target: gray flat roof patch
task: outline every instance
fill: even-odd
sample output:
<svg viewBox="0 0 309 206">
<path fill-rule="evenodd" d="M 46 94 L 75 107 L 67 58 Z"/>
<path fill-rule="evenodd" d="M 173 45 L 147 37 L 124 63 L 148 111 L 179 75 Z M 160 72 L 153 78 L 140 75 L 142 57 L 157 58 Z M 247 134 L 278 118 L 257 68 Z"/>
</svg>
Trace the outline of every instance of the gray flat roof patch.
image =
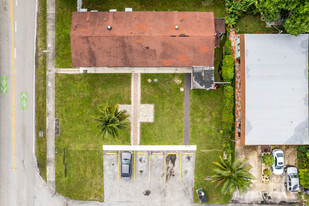
<svg viewBox="0 0 309 206">
<path fill-rule="evenodd" d="M 192 70 L 192 89 L 212 89 L 214 86 L 214 67 L 208 67 L 198 66 L 194 66 Z"/>
<path fill-rule="evenodd" d="M 246 103 L 246 130 L 245 145 L 264 145 L 299 144 L 309 144 L 308 135 L 308 35 L 300 35 L 296 37 L 289 35 L 281 35 L 273 34 L 261 35 L 251 34 L 245 36 L 245 75 L 246 89 L 245 93 Z"/>
</svg>

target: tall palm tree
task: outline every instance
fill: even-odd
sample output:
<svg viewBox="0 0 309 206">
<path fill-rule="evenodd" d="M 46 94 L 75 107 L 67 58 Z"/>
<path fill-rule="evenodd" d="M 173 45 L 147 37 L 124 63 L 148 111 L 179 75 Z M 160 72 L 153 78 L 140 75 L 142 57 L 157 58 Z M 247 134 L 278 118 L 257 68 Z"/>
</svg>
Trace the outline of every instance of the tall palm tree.
<svg viewBox="0 0 309 206">
<path fill-rule="evenodd" d="M 126 119 L 130 116 L 126 113 L 126 110 L 124 110 L 118 111 L 118 105 L 113 106 L 115 107 L 110 106 L 106 106 L 102 109 L 99 109 L 100 114 L 96 119 L 95 117 L 95 121 L 98 121 L 97 127 L 100 128 L 100 134 L 104 137 L 111 136 L 116 138 L 119 134 L 119 130 L 123 130 L 127 128 L 128 123 L 128 119 Z"/>
<path fill-rule="evenodd" d="M 221 185 L 222 185 L 221 193 L 225 194 L 231 194 L 238 190 L 241 194 L 247 192 L 248 189 L 252 183 L 251 180 L 255 178 L 254 177 L 249 171 L 252 167 L 251 165 L 247 164 L 245 164 L 247 160 L 243 160 L 239 158 L 236 160 L 232 159 L 231 155 L 229 155 L 229 157 L 225 160 L 224 161 L 220 155 L 219 159 L 220 158 L 218 162 L 213 162 L 216 166 L 214 170 L 213 170 L 215 174 L 212 177 L 213 182 L 217 182 L 216 188 L 217 187 Z"/>
</svg>

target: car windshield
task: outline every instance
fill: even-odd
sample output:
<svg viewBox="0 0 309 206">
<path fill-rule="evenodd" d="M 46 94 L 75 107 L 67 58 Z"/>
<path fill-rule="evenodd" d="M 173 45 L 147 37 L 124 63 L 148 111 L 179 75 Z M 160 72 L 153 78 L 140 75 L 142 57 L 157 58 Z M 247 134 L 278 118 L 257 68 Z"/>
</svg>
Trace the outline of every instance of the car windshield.
<svg viewBox="0 0 309 206">
<path fill-rule="evenodd" d="M 125 164 L 130 164 L 130 160 L 128 159 L 122 159 L 122 163 Z"/>
<path fill-rule="evenodd" d="M 289 176 L 292 178 L 298 178 L 298 175 L 294 173 Z"/>
<path fill-rule="evenodd" d="M 276 156 L 279 157 L 283 157 L 283 153 L 277 153 Z"/>
</svg>

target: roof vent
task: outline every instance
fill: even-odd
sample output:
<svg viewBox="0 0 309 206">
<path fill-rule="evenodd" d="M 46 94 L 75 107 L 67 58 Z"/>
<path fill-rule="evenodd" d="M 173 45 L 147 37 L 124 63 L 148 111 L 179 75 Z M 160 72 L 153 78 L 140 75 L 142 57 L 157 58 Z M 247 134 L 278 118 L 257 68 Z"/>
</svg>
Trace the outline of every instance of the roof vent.
<svg viewBox="0 0 309 206">
<path fill-rule="evenodd" d="M 109 30 L 112 30 L 112 26 L 107 26 L 108 31 Z"/>
<path fill-rule="evenodd" d="M 179 28 L 177 24 L 175 27 L 176 30 L 179 30 L 177 29 Z"/>
</svg>

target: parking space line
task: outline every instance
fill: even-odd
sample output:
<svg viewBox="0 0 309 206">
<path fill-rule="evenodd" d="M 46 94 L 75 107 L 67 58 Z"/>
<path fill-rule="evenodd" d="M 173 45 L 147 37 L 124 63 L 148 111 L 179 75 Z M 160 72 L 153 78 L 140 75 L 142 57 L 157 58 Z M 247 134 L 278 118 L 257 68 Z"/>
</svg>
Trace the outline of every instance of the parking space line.
<svg viewBox="0 0 309 206">
<path fill-rule="evenodd" d="M 195 153 L 182 153 L 185 155 L 193 155 Z"/>
<path fill-rule="evenodd" d="M 164 163 L 164 184 L 166 181 L 166 152 L 165 150 Z"/>
<path fill-rule="evenodd" d="M 116 153 L 106 153 L 104 154 L 111 155 L 116 155 Z"/>
<path fill-rule="evenodd" d="M 120 151 L 118 151 L 118 183 L 119 181 L 119 176 L 120 162 Z"/>
<path fill-rule="evenodd" d="M 164 153 L 152 153 L 152 155 L 162 155 Z"/>
<path fill-rule="evenodd" d="M 168 153 L 168 155 L 177 155 L 179 153 Z"/>
<path fill-rule="evenodd" d="M 149 153 L 144 153 L 138 152 L 138 154 L 142 154 L 147 155 Z"/>
<path fill-rule="evenodd" d="M 136 168 L 135 163 L 136 159 L 135 161 L 136 154 L 136 151 L 134 151 L 134 182 L 135 180 L 135 166 Z"/>
<path fill-rule="evenodd" d="M 149 182 L 150 180 L 150 176 L 151 170 L 150 172 L 151 160 L 151 152 L 149 152 Z"/>
<path fill-rule="evenodd" d="M 179 165 L 180 166 L 179 169 L 179 180 L 181 183 L 181 150 L 180 152 Z"/>
</svg>

